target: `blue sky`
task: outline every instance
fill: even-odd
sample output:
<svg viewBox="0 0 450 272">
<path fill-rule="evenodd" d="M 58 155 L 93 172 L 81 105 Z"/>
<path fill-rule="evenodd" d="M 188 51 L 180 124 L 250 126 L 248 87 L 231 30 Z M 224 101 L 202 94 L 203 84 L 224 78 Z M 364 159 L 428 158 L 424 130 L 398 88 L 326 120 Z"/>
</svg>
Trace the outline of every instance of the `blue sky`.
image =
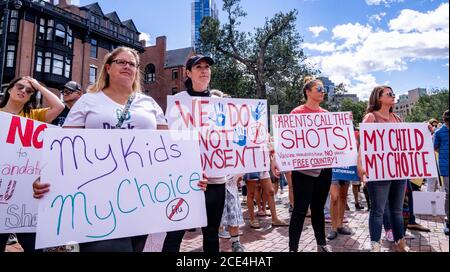
<svg viewBox="0 0 450 272">
<path fill-rule="evenodd" d="M 308 63 L 319 69 L 337 84 L 344 83 L 351 93 L 356 93 L 361 99 L 366 99 L 375 85 L 390 84 L 397 93 L 401 94 L 418 87 L 429 88 L 449 88 L 449 2 L 441 0 L 260 0 L 242 0 L 241 4 L 247 15 L 241 26 L 241 30 L 249 32 L 264 24 L 266 17 L 272 17 L 275 13 L 297 9 L 299 13 L 296 25 L 298 31 L 304 38 L 303 48 L 308 56 Z M 167 36 L 168 50 L 190 46 L 191 30 L 190 0 L 168 0 L 164 1 L 152 0 L 80 0 L 81 5 L 98 2 L 105 13 L 116 11 L 122 20 L 133 19 L 139 31 L 149 36 L 149 42 L 154 43 L 155 37 L 163 35 Z M 222 0 L 216 0 L 221 21 L 227 20 L 222 9 Z"/>
</svg>

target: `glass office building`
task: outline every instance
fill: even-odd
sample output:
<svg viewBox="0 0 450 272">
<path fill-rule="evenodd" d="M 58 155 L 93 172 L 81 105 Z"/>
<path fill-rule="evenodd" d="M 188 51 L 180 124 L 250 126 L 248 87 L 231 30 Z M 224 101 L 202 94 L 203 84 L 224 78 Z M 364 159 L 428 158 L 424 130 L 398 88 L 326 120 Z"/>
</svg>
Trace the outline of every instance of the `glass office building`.
<svg viewBox="0 0 450 272">
<path fill-rule="evenodd" d="M 191 24 L 192 28 L 191 37 L 191 46 L 197 49 L 199 44 L 200 38 L 200 28 L 202 19 L 206 16 L 210 16 L 218 19 L 218 10 L 214 0 L 192 0 L 191 7 Z"/>
</svg>

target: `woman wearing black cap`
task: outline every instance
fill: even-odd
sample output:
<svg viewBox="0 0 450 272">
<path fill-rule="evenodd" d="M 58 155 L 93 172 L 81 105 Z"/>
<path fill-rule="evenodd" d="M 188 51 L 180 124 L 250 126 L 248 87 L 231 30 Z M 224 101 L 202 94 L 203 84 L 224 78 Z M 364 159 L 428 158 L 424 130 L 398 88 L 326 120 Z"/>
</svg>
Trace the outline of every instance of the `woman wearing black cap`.
<svg viewBox="0 0 450 272">
<path fill-rule="evenodd" d="M 218 232 L 224 207 L 225 197 L 225 190 L 226 176 L 220 177 L 208 177 L 207 188 L 205 195 L 207 218 L 207 226 L 202 228 L 203 236 L 203 252 L 219 252 L 219 241 Z M 212 58 L 200 55 L 196 55 L 188 59 L 186 66 L 186 70 L 187 80 L 185 81 L 186 91 L 180 92 L 175 96 L 179 98 L 184 96 L 207 97 L 212 96 L 208 88 L 211 77 L 211 71 L 210 67 L 215 63 Z M 162 252 L 179 252 L 185 230 L 168 232 L 165 239 Z M 170 112 L 168 109 L 166 112 Z"/>
</svg>

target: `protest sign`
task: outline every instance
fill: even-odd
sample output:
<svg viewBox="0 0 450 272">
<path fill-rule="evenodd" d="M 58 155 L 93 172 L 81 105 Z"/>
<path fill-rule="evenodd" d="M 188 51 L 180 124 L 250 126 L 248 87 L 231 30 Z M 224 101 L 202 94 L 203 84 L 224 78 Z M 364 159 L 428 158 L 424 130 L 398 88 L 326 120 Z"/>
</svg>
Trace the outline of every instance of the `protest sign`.
<svg viewBox="0 0 450 272">
<path fill-rule="evenodd" d="M 357 149 L 355 136 L 353 126 L 353 118 L 351 112 L 336 112 L 332 113 L 298 114 L 274 115 L 272 118 L 274 128 L 275 156 L 279 167 L 281 171 L 301 170 L 353 166 L 357 164 Z"/>
<path fill-rule="evenodd" d="M 50 129 L 45 132 L 44 159 L 46 166 L 42 172 L 42 182 L 51 183 L 50 191 L 39 203 L 36 247 L 41 248 L 62 245 L 73 242 L 80 243 L 200 227 L 207 225 L 204 193 L 196 186 L 202 178 L 202 170 L 200 165 L 198 140 L 172 140 L 170 131 L 132 130 Z"/>
<path fill-rule="evenodd" d="M 427 124 L 419 123 L 362 123 L 360 126 L 360 138 L 362 158 L 362 164 L 367 174 L 366 181 L 384 180 L 397 180 L 438 177 L 437 169 L 432 141 L 432 137 L 428 130 Z"/>
<path fill-rule="evenodd" d="M 195 98 L 188 96 L 169 96 L 166 116 L 171 130 L 178 131 L 190 130 L 192 135 L 197 134 L 200 142 L 201 160 L 203 168 L 208 176 L 219 176 L 242 173 L 268 171 L 270 167 L 269 154 L 267 146 L 269 135 L 267 129 L 267 104 L 266 100 L 212 98 Z"/>
<path fill-rule="evenodd" d="M 1 149 L 0 161 L 0 233 L 22 233 L 35 232 L 37 219 L 37 201 L 33 198 L 32 183 L 40 176 L 43 165 L 41 161 L 41 154 L 43 142 L 42 132 L 48 127 L 55 127 L 45 123 L 6 113 L 0 111 L 0 151 Z"/>
</svg>

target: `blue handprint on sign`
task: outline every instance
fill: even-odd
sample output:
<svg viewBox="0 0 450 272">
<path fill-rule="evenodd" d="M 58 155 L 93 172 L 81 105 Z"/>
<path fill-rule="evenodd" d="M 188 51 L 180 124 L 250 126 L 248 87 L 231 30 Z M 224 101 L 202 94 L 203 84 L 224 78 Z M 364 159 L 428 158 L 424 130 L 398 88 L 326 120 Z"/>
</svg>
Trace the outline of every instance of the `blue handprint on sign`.
<svg viewBox="0 0 450 272">
<path fill-rule="evenodd" d="M 254 118 L 256 122 L 257 121 L 263 116 L 265 109 L 264 104 L 261 102 L 259 102 L 255 110 L 254 111 L 252 106 L 251 108 L 252 114 L 253 119 Z"/>
<path fill-rule="evenodd" d="M 247 141 L 247 132 L 245 128 L 236 128 L 234 132 L 234 138 L 233 142 L 241 147 L 246 145 Z"/>
<path fill-rule="evenodd" d="M 224 105 L 221 103 L 219 103 L 214 105 L 215 115 L 216 116 L 212 115 L 208 118 L 211 120 L 216 124 L 214 125 L 221 127 L 225 126 L 226 117 L 224 109 Z"/>
</svg>

